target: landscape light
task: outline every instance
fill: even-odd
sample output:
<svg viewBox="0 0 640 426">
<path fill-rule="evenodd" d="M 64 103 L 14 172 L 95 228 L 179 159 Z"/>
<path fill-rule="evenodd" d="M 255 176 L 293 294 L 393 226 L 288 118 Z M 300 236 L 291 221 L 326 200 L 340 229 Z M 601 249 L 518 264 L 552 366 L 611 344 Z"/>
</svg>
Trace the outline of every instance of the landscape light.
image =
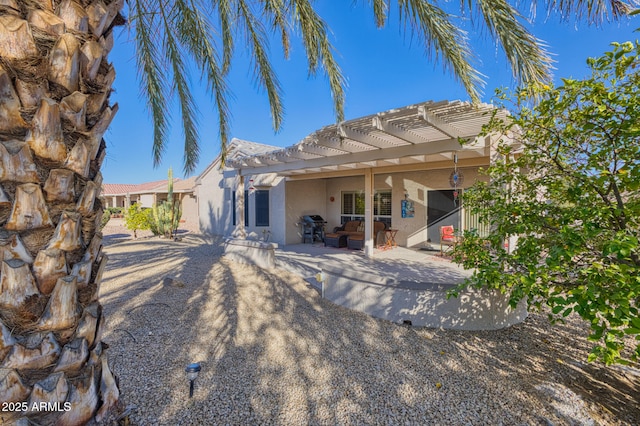
<svg viewBox="0 0 640 426">
<path fill-rule="evenodd" d="M 194 387 L 194 383 L 201 369 L 201 367 L 199 363 L 191 363 L 186 367 L 185 371 L 190 382 L 190 388 L 189 397 L 191 398 L 193 395 Z"/>
</svg>

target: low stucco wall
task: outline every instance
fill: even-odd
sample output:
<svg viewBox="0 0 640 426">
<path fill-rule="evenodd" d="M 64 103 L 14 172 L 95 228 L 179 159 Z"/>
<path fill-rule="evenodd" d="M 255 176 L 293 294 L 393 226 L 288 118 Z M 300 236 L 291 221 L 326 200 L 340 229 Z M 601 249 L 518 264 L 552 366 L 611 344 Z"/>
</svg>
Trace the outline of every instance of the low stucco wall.
<svg viewBox="0 0 640 426">
<path fill-rule="evenodd" d="M 254 264 L 265 269 L 273 269 L 275 266 L 275 249 L 279 246 L 274 243 L 268 243 L 260 241 L 228 238 L 224 243 L 224 256 L 234 261 L 247 264 Z"/>
<path fill-rule="evenodd" d="M 322 293 L 325 298 L 339 305 L 368 314 L 372 316 L 398 323 L 411 320 L 412 325 L 439 328 L 465 330 L 492 330 L 504 328 L 522 322 L 528 316 L 526 303 L 523 299 L 514 310 L 509 305 L 509 296 L 492 290 L 470 288 L 460 292 L 457 298 L 452 297 L 447 300 L 447 291 L 455 288 L 455 284 L 445 284 L 398 281 L 393 278 L 385 278 L 370 274 L 350 271 L 324 265 L 322 269 Z"/>
</svg>

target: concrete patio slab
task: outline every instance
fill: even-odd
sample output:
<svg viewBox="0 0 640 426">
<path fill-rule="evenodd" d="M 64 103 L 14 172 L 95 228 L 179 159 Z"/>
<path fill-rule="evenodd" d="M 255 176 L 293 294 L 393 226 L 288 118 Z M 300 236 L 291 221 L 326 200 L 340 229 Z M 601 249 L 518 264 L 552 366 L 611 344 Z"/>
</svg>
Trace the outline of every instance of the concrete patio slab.
<svg viewBox="0 0 640 426">
<path fill-rule="evenodd" d="M 362 251 L 343 248 L 324 247 L 320 242 L 315 244 L 299 244 L 283 246 L 275 251 L 276 265 L 304 277 L 315 289 L 322 288 L 315 277 L 325 264 L 351 271 L 372 274 L 401 281 L 420 283 L 456 284 L 463 281 L 472 272 L 436 255 L 438 252 L 426 251 L 398 247 L 388 250 L 374 250 L 374 258 L 367 258 Z"/>
<path fill-rule="evenodd" d="M 399 247 L 388 250 L 374 252 L 374 258 L 365 257 L 362 251 L 328 247 L 318 244 L 299 244 L 284 247 L 275 252 L 277 266 L 301 276 L 321 293 L 322 297 L 344 307 L 394 322 L 429 327 L 464 330 L 491 330 L 503 328 L 522 322 L 527 316 L 526 300 L 522 300 L 514 310 L 509 306 L 509 295 L 496 290 L 469 288 L 461 290 L 458 297 L 449 297 L 448 292 L 473 273 L 430 252 Z M 315 278 L 320 271 L 322 283 Z"/>
</svg>

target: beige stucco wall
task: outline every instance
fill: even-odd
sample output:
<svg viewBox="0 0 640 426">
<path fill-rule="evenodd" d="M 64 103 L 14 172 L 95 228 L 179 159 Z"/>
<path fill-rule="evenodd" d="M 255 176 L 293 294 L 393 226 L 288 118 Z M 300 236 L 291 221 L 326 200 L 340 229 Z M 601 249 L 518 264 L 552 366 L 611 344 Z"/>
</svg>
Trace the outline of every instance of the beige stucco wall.
<svg viewBox="0 0 640 426">
<path fill-rule="evenodd" d="M 198 225 L 198 208 L 197 201 L 196 197 L 189 194 L 179 194 L 182 198 L 181 202 L 182 212 L 181 220 L 190 225 L 189 228 L 192 229 Z"/>
<path fill-rule="evenodd" d="M 249 238 L 263 240 L 280 244 L 284 244 L 285 234 L 285 216 L 283 213 L 285 202 L 285 183 L 283 177 L 279 177 L 270 182 L 272 186 L 256 186 L 256 190 L 269 190 L 269 226 L 255 226 L 256 221 L 255 206 L 255 193 L 250 192 L 247 200 L 245 200 L 245 208 L 248 208 L 249 216 L 249 225 L 245 229 Z M 245 190 L 250 188 L 249 178 L 245 178 Z M 265 233 L 270 232 L 270 237 Z"/>
<path fill-rule="evenodd" d="M 330 231 L 340 224 L 341 196 L 343 191 L 363 191 L 365 182 L 363 175 L 350 177 L 303 180 L 286 180 L 281 177 L 269 181 L 271 186 L 261 187 L 257 189 L 270 189 L 270 227 L 255 227 L 255 215 L 254 198 L 250 195 L 246 203 L 249 213 L 249 225 L 246 229 L 247 233 L 258 239 L 263 238 L 263 230 L 272 232 L 270 241 L 280 244 L 297 244 L 302 242 L 301 231 L 299 224 L 302 215 L 318 214 L 328 221 L 326 230 Z M 421 246 L 427 239 L 426 225 L 427 219 L 427 191 L 452 189 L 449 183 L 449 177 L 453 168 L 439 170 L 391 173 L 374 175 L 374 189 L 379 190 L 392 190 L 392 227 L 399 230 L 395 240 L 400 246 Z M 238 180 L 237 176 L 224 178 L 216 167 L 200 178 L 200 184 L 197 188 L 197 201 L 200 226 L 203 232 L 228 236 L 233 234 L 231 198 L 225 193 L 224 188 L 233 188 Z M 487 180 L 487 176 L 479 175 L 477 167 L 460 168 L 464 175 L 463 187 L 469 187 L 478 179 Z M 412 218 L 401 218 L 401 202 L 405 197 L 405 192 L 414 204 L 415 214 Z M 245 187 L 249 187 L 249 177 L 245 181 Z"/>
<path fill-rule="evenodd" d="M 451 169 L 394 173 L 374 176 L 374 190 L 392 190 L 392 227 L 399 230 L 395 240 L 400 246 L 419 246 L 427 240 L 426 228 L 427 218 L 427 191 L 452 189 L 449 183 L 449 177 L 452 171 Z M 341 193 L 345 191 L 353 191 L 364 190 L 364 176 L 328 179 L 326 184 L 327 216 L 328 223 L 327 230 L 340 225 Z M 486 176 L 479 174 L 477 167 L 460 169 L 464 176 L 463 188 L 469 187 L 477 180 L 487 180 Z M 413 218 L 401 218 L 401 202 L 404 198 L 406 192 L 409 200 L 414 202 L 415 214 Z M 330 202 L 330 197 L 334 197 L 335 202 Z"/>
<path fill-rule="evenodd" d="M 201 176 L 195 190 L 198 210 L 200 229 L 203 233 L 215 235 L 229 235 L 232 229 L 232 213 L 230 200 L 226 199 L 223 186 L 224 181 L 222 175 L 216 164 L 215 166 L 210 168 L 209 171 Z"/>
<path fill-rule="evenodd" d="M 141 207 L 148 208 L 152 208 L 154 204 L 154 198 L 153 194 L 141 194 L 139 199 L 139 203 Z"/>
<path fill-rule="evenodd" d="M 327 221 L 327 206 L 329 202 L 327 195 L 326 186 L 328 181 L 324 179 L 319 179 L 315 180 L 293 181 L 286 182 L 285 202 L 284 211 L 286 218 L 284 225 L 286 234 L 285 244 L 297 244 L 302 242 L 301 228 L 298 224 L 302 215 L 320 215 Z"/>
</svg>

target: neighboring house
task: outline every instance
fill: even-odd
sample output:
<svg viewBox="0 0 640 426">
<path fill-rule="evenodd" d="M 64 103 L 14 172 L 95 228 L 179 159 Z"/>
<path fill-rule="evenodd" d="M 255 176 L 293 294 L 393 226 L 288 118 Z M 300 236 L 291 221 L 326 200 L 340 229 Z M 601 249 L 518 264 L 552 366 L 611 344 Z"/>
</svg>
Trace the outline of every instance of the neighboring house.
<svg viewBox="0 0 640 426">
<path fill-rule="evenodd" d="M 127 208 L 131 205 L 137 203 L 144 207 L 152 207 L 154 198 L 157 191 L 167 192 L 168 184 L 168 180 L 161 180 L 159 181 L 149 182 L 138 184 L 110 184 L 106 183 L 102 185 L 101 195 L 104 199 L 105 207 L 114 207 Z"/>
<path fill-rule="evenodd" d="M 120 207 L 126 209 L 133 204 L 137 204 L 142 207 L 149 208 L 158 203 L 167 200 L 168 194 L 168 180 L 163 180 L 138 184 L 111 184 L 105 183 L 102 187 L 101 197 L 103 198 L 105 207 Z M 196 177 L 192 177 L 188 179 L 181 179 L 175 178 L 173 191 L 174 195 L 174 199 L 180 200 L 182 207 L 182 216 L 181 221 L 196 224 L 198 223 L 198 217 L 197 202 L 194 191 Z"/>
<path fill-rule="evenodd" d="M 327 221 L 327 230 L 351 220 L 363 220 L 365 224 L 365 254 L 373 254 L 372 224 L 374 220 L 383 222 L 398 231 L 395 238 L 398 244 L 410 247 L 439 242 L 439 226 L 452 224 L 458 229 L 469 229 L 480 225 L 466 212 L 460 202 L 461 193 L 476 181 L 489 179 L 480 173 L 480 169 L 489 165 L 494 152 L 491 137 L 477 137 L 495 110 L 500 116 L 507 113 L 486 104 L 474 105 L 459 101 L 422 103 L 351 120 L 321 128 L 293 146 L 280 148 L 235 139 L 231 142 L 225 167 L 221 170 L 219 157 L 196 179 L 199 216 L 201 231 L 220 235 L 266 239 L 284 245 L 302 242 L 301 215 L 320 215 Z"/>
</svg>

